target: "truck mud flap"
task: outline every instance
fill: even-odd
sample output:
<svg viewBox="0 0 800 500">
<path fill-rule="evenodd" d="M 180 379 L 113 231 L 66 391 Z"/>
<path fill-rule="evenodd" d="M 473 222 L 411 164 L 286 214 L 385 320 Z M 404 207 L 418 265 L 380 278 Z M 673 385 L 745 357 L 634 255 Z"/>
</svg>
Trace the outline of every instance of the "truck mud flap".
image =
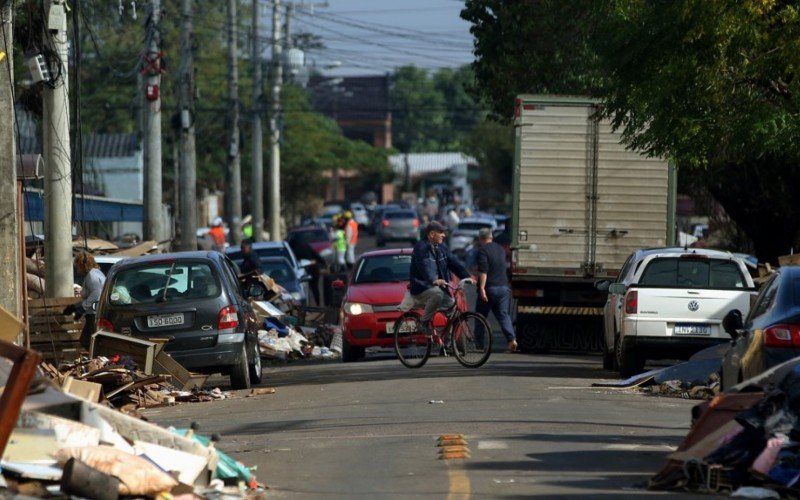
<svg viewBox="0 0 800 500">
<path fill-rule="evenodd" d="M 525 352 L 536 352 L 540 353 L 552 351 L 587 352 L 600 352 L 602 344 L 602 316 L 594 316 L 525 314 L 519 311 L 517 315 L 516 331 L 519 348 Z"/>
</svg>

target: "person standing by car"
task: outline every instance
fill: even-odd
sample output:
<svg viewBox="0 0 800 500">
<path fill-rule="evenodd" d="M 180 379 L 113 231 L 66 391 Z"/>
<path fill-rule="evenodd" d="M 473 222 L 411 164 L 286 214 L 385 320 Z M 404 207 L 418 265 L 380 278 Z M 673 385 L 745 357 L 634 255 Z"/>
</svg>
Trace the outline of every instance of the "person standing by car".
<svg viewBox="0 0 800 500">
<path fill-rule="evenodd" d="M 335 222 L 334 229 L 334 237 L 332 245 L 336 254 L 335 273 L 342 272 L 346 269 L 346 261 L 345 257 L 347 250 L 347 244 L 345 231 L 344 229 L 346 224 L 344 218 L 340 218 Z"/>
<path fill-rule="evenodd" d="M 319 283 L 320 271 L 325 265 L 325 261 L 323 257 L 312 248 L 310 244 L 304 241 L 300 238 L 296 238 L 291 240 L 289 244 L 297 259 L 306 259 L 312 262 L 306 269 L 310 278 L 309 285 L 314 298 L 316 306 L 321 306 L 319 291 Z"/>
<path fill-rule="evenodd" d="M 358 239 L 358 223 L 353 216 L 352 212 L 346 211 L 344 216 L 346 221 L 345 235 L 347 244 L 346 263 L 349 269 L 355 264 L 355 250 Z"/>
<path fill-rule="evenodd" d="M 74 265 L 79 275 L 83 276 L 83 283 L 81 291 L 81 302 L 65 307 L 63 314 L 74 314 L 76 320 L 84 315 L 84 325 L 79 340 L 80 345 L 86 349 L 90 346 L 91 335 L 95 332 L 96 316 L 95 305 L 98 301 L 106 279 L 92 255 L 86 252 L 81 252 L 74 258 Z"/>
<path fill-rule="evenodd" d="M 410 266 L 410 292 L 417 305 L 424 306 L 424 312 L 421 318 L 421 330 L 428 335 L 432 333 L 432 320 L 437 310 L 451 306 L 454 299 L 445 289 L 450 280 L 451 272 L 455 274 L 461 279 L 469 279 L 469 274 L 465 268 L 443 243 L 446 227 L 437 221 L 433 221 L 426 226 L 426 238 L 421 240 L 414 246 Z"/>
<path fill-rule="evenodd" d="M 212 249 L 219 252 L 224 252 L 225 245 L 226 239 L 223 226 L 223 220 L 219 217 L 215 217 L 212 223 L 212 227 L 208 233 L 212 243 Z"/>
<path fill-rule="evenodd" d="M 252 240 L 247 239 L 242 241 L 240 249 L 241 249 L 243 260 L 239 270 L 244 274 L 256 273 L 260 274 L 263 272 L 261 267 L 260 260 L 257 254 L 254 253 L 252 247 Z"/>
<path fill-rule="evenodd" d="M 508 352 L 515 352 L 518 347 L 509 311 L 511 294 L 506 271 L 506 259 L 503 247 L 493 241 L 492 229 L 484 228 L 478 232 L 478 242 L 479 246 L 476 257 L 478 276 L 478 297 L 475 310 L 486 318 L 491 310 L 499 322 L 502 331 L 508 343 Z M 484 331 L 476 331 L 476 340 L 482 341 Z"/>
</svg>

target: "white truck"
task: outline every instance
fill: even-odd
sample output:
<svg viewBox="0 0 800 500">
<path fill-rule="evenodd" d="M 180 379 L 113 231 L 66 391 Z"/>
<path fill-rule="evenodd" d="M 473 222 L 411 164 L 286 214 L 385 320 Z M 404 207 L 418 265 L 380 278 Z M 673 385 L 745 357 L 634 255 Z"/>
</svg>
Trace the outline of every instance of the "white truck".
<svg viewBox="0 0 800 500">
<path fill-rule="evenodd" d="M 606 369 L 616 368 L 624 378 L 642 371 L 648 359 L 686 359 L 699 350 L 722 343 L 730 342 L 731 338 L 722 327 L 722 319 L 729 310 L 739 309 L 745 316 L 750 309 L 751 297 L 755 292 L 754 284 L 743 260 L 727 252 L 704 249 L 661 248 L 637 250 L 628 258 L 616 283 L 600 282 L 596 285 L 600 290 L 607 289 L 609 293 L 605 309 L 605 348 L 603 352 L 603 364 Z"/>
<path fill-rule="evenodd" d="M 523 95 L 517 98 L 515 108 L 515 152 L 513 187 L 511 287 L 516 303 L 516 332 L 521 348 L 528 350 L 566 349 L 599 351 L 602 347 L 602 315 L 607 293 L 594 289 L 594 281 L 605 278 L 614 281 L 625 259 L 636 249 L 674 244 L 674 168 L 664 159 L 648 157 L 626 148 L 608 120 L 600 118 L 601 106 L 597 101 L 583 97 Z"/>
</svg>

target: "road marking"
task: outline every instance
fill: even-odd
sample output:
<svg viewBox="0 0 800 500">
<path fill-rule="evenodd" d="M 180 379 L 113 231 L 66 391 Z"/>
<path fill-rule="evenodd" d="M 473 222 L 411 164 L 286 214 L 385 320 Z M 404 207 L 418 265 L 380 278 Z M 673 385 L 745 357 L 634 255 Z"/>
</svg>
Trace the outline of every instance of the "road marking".
<svg viewBox="0 0 800 500">
<path fill-rule="evenodd" d="M 468 500 L 471 495 L 471 484 L 465 470 L 459 467 L 451 467 L 448 468 L 449 485 L 448 500 Z"/>
<path fill-rule="evenodd" d="M 484 441 L 479 441 L 477 447 L 480 450 L 496 450 L 507 449 L 508 447 L 507 443 L 503 441 L 497 441 L 488 440 Z"/>
</svg>

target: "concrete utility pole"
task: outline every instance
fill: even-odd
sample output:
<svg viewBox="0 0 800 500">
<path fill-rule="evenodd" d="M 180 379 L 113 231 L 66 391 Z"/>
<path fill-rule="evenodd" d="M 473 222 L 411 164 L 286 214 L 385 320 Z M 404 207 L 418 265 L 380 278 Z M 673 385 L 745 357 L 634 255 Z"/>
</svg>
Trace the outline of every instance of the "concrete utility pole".
<svg viewBox="0 0 800 500">
<path fill-rule="evenodd" d="M 270 117 L 270 144 L 271 148 L 270 161 L 270 191 L 269 195 L 270 209 L 270 235 L 272 241 L 281 241 L 280 220 L 280 134 L 278 123 L 280 111 L 280 96 L 282 84 L 282 59 L 280 13 L 280 0 L 273 0 L 272 64 L 273 69 L 272 82 L 272 111 Z"/>
<path fill-rule="evenodd" d="M 225 211 L 231 236 L 231 242 L 236 245 L 240 245 L 242 238 L 241 224 L 242 210 L 242 201 L 241 168 L 239 146 L 240 130 L 239 125 L 238 54 L 237 11 L 237 0 L 228 0 L 228 37 L 229 63 L 228 67 L 229 79 L 229 106 L 230 120 L 229 124 L 230 130 L 225 201 L 226 209 Z"/>
<path fill-rule="evenodd" d="M 145 23 L 145 55 L 143 62 L 142 74 L 147 76 L 143 87 L 144 99 L 146 103 L 144 123 L 144 137 L 145 141 L 144 156 L 145 173 L 144 180 L 144 239 L 159 241 L 164 240 L 162 205 L 162 170 L 161 103 L 160 94 L 161 80 L 160 27 L 161 5 L 160 0 L 151 0 L 151 12 Z"/>
<path fill-rule="evenodd" d="M 252 186 L 252 219 L 253 236 L 255 241 L 262 241 L 264 213 L 263 200 L 263 136 L 261 116 L 263 102 L 262 85 L 262 73 L 261 66 L 262 58 L 260 36 L 260 17 L 259 0 L 253 0 L 252 7 L 252 57 L 253 71 L 252 152 L 251 182 Z"/>
<path fill-rule="evenodd" d="M 181 227 L 180 250 L 188 251 L 197 249 L 197 206 L 196 183 L 196 161 L 194 115 L 194 95 L 193 32 L 193 9 L 192 0 L 182 0 L 181 9 L 181 26 L 180 39 L 181 53 L 179 105 L 180 111 L 180 175 Z"/>
<path fill-rule="evenodd" d="M 71 170 L 71 155 L 69 131 L 68 56 L 67 21 L 64 0 L 50 0 L 44 38 L 53 55 L 50 72 L 54 79 L 53 86 L 44 86 L 43 139 L 43 153 L 45 165 L 44 184 L 45 225 L 46 293 L 46 297 L 73 297 L 72 232 L 73 200 Z"/>
<path fill-rule="evenodd" d="M 0 8 L 0 213 L 5 214 L 0 221 L 0 280 L 4 285 L 0 290 L 0 305 L 14 315 L 21 316 L 21 277 L 18 221 L 20 215 L 17 208 L 16 159 L 14 125 L 13 78 L 12 2 L 5 2 Z"/>
</svg>

